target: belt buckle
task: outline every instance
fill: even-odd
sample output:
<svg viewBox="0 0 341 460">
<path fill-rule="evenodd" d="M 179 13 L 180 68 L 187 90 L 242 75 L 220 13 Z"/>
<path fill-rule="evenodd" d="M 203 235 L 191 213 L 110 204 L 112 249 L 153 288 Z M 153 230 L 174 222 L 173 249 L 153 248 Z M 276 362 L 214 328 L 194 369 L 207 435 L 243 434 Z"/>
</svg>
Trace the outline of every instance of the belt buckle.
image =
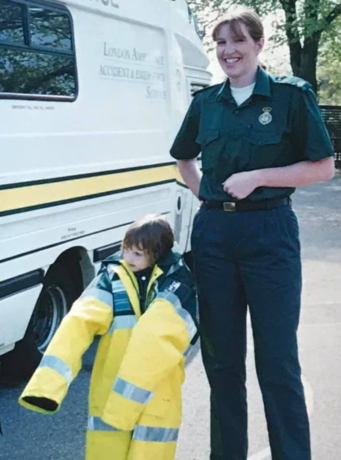
<svg viewBox="0 0 341 460">
<path fill-rule="evenodd" d="M 236 203 L 234 202 L 223 202 L 223 208 L 225 212 L 235 212 L 236 210 Z"/>
</svg>

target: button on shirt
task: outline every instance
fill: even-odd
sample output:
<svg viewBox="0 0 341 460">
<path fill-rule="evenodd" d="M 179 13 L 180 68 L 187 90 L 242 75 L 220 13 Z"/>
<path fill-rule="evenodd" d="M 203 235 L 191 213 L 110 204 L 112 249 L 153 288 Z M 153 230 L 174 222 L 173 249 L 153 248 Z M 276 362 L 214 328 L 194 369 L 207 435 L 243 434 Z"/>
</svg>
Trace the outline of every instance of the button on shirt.
<svg viewBox="0 0 341 460">
<path fill-rule="evenodd" d="M 202 152 L 202 170 L 203 174 L 199 193 L 201 198 L 207 200 L 236 201 L 223 190 L 222 183 L 233 174 L 240 172 L 266 168 L 287 166 L 305 160 L 315 161 L 334 155 L 333 148 L 310 84 L 295 77 L 283 78 L 269 75 L 259 67 L 253 94 L 238 107 L 232 95 L 229 81 L 200 91 L 196 94 L 171 149 L 171 155 L 178 160 L 194 159 Z M 294 188 L 274 188 L 258 187 L 246 200 L 253 201 L 290 196 L 294 192 Z"/>
</svg>

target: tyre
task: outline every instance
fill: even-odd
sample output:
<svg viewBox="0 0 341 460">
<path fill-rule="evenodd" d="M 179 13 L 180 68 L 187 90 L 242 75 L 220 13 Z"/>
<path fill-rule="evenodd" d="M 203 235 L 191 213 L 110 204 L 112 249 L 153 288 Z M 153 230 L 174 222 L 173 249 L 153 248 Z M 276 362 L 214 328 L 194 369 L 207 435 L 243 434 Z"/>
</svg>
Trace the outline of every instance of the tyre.
<svg viewBox="0 0 341 460">
<path fill-rule="evenodd" d="M 75 273 L 70 273 L 63 264 L 56 263 L 49 270 L 43 282 L 44 286 L 35 307 L 24 337 L 21 341 L 17 342 L 14 350 L 3 357 L 2 360 L 1 373 L 7 377 L 21 378 L 30 376 L 39 364 L 43 354 L 46 350 L 61 322 L 78 296 L 76 278 Z M 77 277 L 81 271 L 78 266 L 78 270 Z"/>
</svg>

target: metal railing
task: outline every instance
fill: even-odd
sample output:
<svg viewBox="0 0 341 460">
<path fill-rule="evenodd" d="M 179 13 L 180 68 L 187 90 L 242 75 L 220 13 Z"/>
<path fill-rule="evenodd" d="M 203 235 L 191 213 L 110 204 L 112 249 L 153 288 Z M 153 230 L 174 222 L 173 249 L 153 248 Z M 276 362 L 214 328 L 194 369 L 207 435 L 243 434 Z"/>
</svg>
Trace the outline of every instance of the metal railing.
<svg viewBox="0 0 341 460">
<path fill-rule="evenodd" d="M 334 147 L 335 159 L 336 168 L 337 167 L 341 169 L 341 106 L 320 105 L 321 112 L 332 142 Z"/>
</svg>

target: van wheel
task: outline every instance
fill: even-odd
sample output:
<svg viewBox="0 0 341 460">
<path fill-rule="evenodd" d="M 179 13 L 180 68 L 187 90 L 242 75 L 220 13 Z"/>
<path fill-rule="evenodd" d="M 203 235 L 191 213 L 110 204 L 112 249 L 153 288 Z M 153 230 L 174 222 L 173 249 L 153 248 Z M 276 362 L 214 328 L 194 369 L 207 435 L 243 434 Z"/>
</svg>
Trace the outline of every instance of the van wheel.
<svg viewBox="0 0 341 460">
<path fill-rule="evenodd" d="M 3 357 L 1 372 L 8 376 L 18 378 L 30 376 L 39 364 L 43 354 L 46 350 L 61 322 L 78 296 L 77 290 L 72 281 L 75 281 L 75 274 L 71 275 L 64 265 L 56 263 L 49 270 L 43 282 L 44 286 L 35 307 L 30 321 L 23 339 L 17 343 L 15 349 Z"/>
</svg>

